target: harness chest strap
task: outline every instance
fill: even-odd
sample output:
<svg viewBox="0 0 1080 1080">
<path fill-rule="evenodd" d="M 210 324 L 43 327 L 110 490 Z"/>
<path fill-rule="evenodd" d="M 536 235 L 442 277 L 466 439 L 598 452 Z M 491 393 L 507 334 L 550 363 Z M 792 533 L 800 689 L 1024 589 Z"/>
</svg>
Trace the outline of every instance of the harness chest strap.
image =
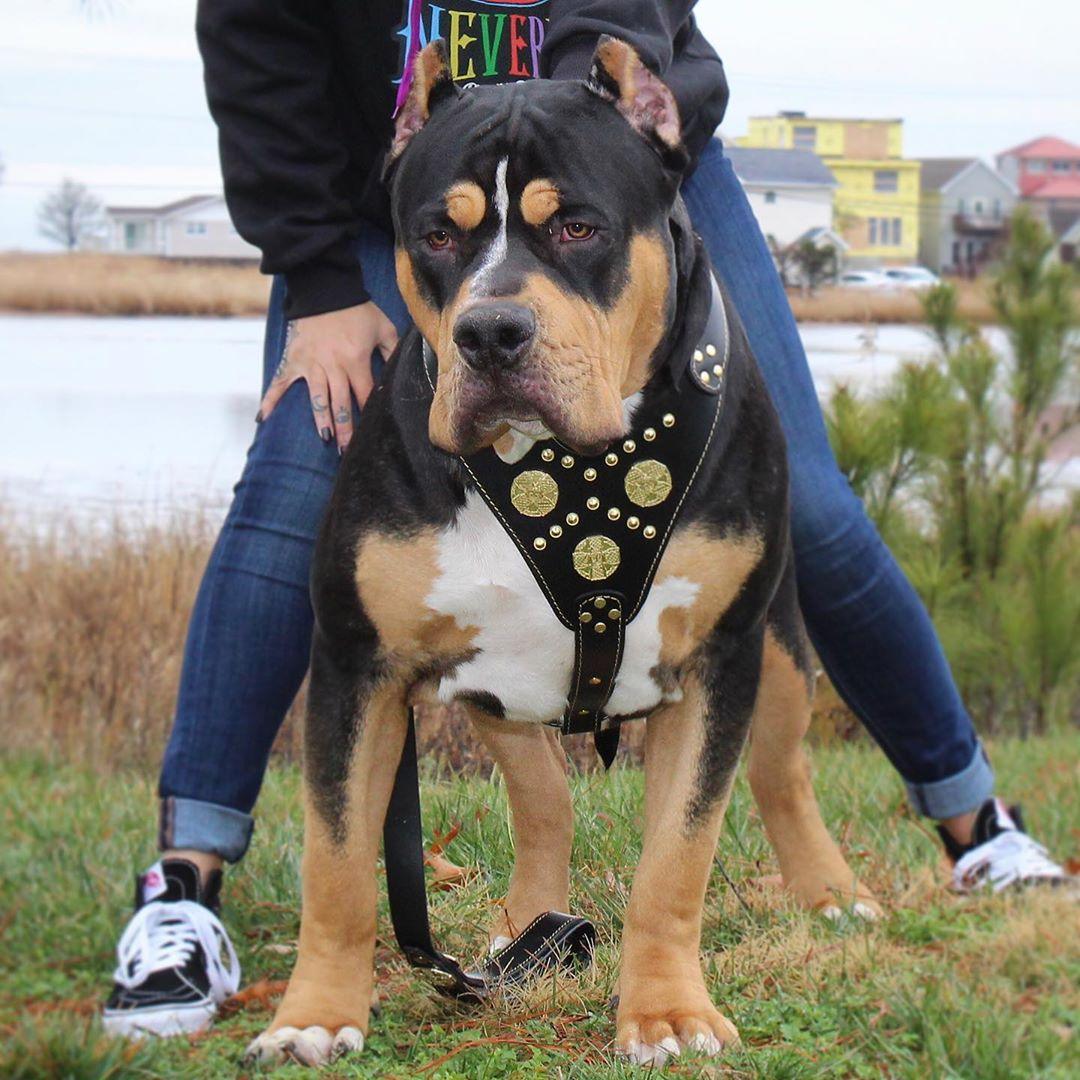
<svg viewBox="0 0 1080 1080">
<path fill-rule="evenodd" d="M 461 459 L 476 488 L 523 556 L 558 619 L 575 633 L 575 663 L 563 718 L 551 723 L 565 734 L 593 732 L 602 758 L 609 764 L 617 743 L 617 723 L 605 713 L 622 661 L 626 627 L 639 613 L 682 508 L 715 434 L 722 406 L 730 343 L 724 300 L 713 279 L 713 295 L 706 327 L 687 361 L 686 374 L 639 404 L 627 438 L 596 457 L 579 457 L 554 440 L 539 441 L 518 461 L 509 465 L 491 447 Z"/>
</svg>

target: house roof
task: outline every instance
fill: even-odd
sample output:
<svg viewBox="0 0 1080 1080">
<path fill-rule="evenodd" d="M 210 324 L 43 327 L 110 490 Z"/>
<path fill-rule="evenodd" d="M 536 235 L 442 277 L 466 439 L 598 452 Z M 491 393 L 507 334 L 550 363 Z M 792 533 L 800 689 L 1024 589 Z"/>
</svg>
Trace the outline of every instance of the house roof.
<svg viewBox="0 0 1080 1080">
<path fill-rule="evenodd" d="M 1080 158 L 1080 146 L 1055 136 L 1042 136 L 1000 153 L 998 157 L 1039 158 L 1069 158 L 1076 159 Z"/>
<path fill-rule="evenodd" d="M 158 206 L 106 206 L 106 212 L 113 216 L 127 216 L 166 217 L 181 213 L 200 205 L 222 199 L 221 194 L 204 194 L 190 196 Z"/>
<path fill-rule="evenodd" d="M 831 245 L 841 253 L 848 251 L 850 246 L 834 229 L 818 226 L 808 230 L 798 237 L 796 243 L 808 241 L 818 245 L 825 243 Z"/>
<path fill-rule="evenodd" d="M 810 114 L 797 110 L 781 110 L 776 114 L 752 116 L 750 120 L 771 120 L 780 119 L 789 121 L 815 123 L 823 122 L 827 123 L 900 124 L 904 122 L 902 118 L 857 117 Z"/>
<path fill-rule="evenodd" d="M 933 158 L 921 159 L 921 190 L 938 192 L 946 190 L 953 182 L 972 170 L 980 170 L 993 181 L 1014 195 L 1020 193 L 1012 182 L 995 171 L 981 159 L 968 157 L 969 158 Z"/>
<path fill-rule="evenodd" d="M 1047 212 L 1048 224 L 1053 235 L 1064 241 L 1067 235 L 1080 229 L 1080 209 L 1074 208 L 1054 207 Z"/>
<path fill-rule="evenodd" d="M 739 179 L 747 183 L 761 184 L 836 187 L 838 182 L 818 155 L 809 150 L 793 149 L 772 149 L 725 147 L 725 154 L 730 160 Z"/>
<path fill-rule="evenodd" d="M 1039 200 L 1050 200 L 1059 199 L 1080 200 L 1080 177 L 1074 176 L 1051 176 L 1037 186 L 1029 188 L 1027 192 L 1027 197 Z"/>
<path fill-rule="evenodd" d="M 931 158 L 921 160 L 921 183 L 924 190 L 938 191 L 977 161 L 977 158 Z"/>
</svg>

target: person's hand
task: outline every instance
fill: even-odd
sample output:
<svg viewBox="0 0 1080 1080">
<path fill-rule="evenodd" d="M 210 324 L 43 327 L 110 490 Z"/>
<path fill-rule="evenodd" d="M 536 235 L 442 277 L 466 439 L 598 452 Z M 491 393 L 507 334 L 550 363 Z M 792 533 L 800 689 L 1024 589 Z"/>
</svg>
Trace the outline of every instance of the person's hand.
<svg viewBox="0 0 1080 1080">
<path fill-rule="evenodd" d="M 348 445 L 353 433 L 351 394 L 362 407 L 372 389 L 371 354 L 376 347 L 387 358 L 399 342 L 394 325 L 374 303 L 370 301 L 356 306 L 294 320 L 291 324 L 286 351 L 260 405 L 258 420 L 266 420 L 289 386 L 301 378 L 307 382 L 313 417 L 319 436 L 328 444 L 335 436 L 340 453 Z"/>
</svg>

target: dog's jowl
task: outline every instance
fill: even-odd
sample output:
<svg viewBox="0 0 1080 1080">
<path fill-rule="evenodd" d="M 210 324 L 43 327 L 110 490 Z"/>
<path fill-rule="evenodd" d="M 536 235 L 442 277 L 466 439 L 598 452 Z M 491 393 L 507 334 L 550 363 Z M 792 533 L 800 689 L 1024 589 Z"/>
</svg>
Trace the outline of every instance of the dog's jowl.
<svg viewBox="0 0 1080 1080">
<path fill-rule="evenodd" d="M 365 411 L 343 466 L 318 550 L 311 589 L 317 618 L 305 754 L 306 816 L 299 959 L 277 1016 L 251 1050 L 264 1061 L 291 1056 L 314 1064 L 362 1045 L 372 1000 L 378 842 L 413 704 L 461 702 L 505 774 L 516 830 L 516 862 L 506 905 L 491 929 L 492 940 L 512 938 L 545 911 L 568 911 L 572 808 L 555 726 L 571 731 L 580 716 L 599 730 L 638 717 L 647 725 L 645 836 L 624 923 L 615 1045 L 640 1063 L 656 1062 L 685 1047 L 716 1053 L 738 1034 L 712 1003 L 698 960 L 703 901 L 732 776 L 748 736 L 751 785 L 788 888 L 808 907 L 874 906 L 821 824 L 801 747 L 809 716 L 809 664 L 797 603 L 788 532 L 786 458 L 780 429 L 738 319 L 718 289 L 677 194 L 685 161 L 674 98 L 625 44 L 603 39 L 588 83 L 533 82 L 458 92 L 437 43 L 420 53 L 387 168 L 397 239 L 397 276 L 415 322 Z"/>
</svg>

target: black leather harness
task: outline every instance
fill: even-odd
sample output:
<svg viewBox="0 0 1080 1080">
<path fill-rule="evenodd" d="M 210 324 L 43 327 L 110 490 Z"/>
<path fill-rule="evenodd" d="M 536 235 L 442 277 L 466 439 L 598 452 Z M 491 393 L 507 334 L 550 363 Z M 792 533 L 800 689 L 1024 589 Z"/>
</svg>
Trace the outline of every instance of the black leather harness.
<svg viewBox="0 0 1080 1080">
<path fill-rule="evenodd" d="M 490 448 L 460 459 L 479 493 L 518 548 L 560 622 L 575 634 L 575 661 L 564 714 L 549 722 L 564 734 L 592 733 L 601 759 L 609 767 L 617 751 L 620 723 L 642 714 L 608 716 L 607 710 L 621 665 L 627 625 L 639 614 L 682 507 L 713 441 L 721 414 L 730 348 L 729 322 L 722 293 L 712 279 L 712 300 L 704 331 L 686 359 L 685 377 L 676 377 L 635 410 L 631 430 L 622 442 L 596 457 L 582 458 L 552 439 L 537 441 L 524 456 L 510 464 Z M 557 912 L 547 912 L 478 970 L 468 971 L 433 945 L 427 913 L 414 720 L 410 710 L 406 740 L 387 815 L 384 836 L 389 901 L 397 941 L 412 965 L 437 970 L 449 976 L 448 994 L 481 1000 L 495 983 L 517 982 L 563 959 L 577 960 L 591 952 L 596 932 L 587 920 Z M 434 392 L 433 356 L 425 344 L 425 371 Z"/>
</svg>

